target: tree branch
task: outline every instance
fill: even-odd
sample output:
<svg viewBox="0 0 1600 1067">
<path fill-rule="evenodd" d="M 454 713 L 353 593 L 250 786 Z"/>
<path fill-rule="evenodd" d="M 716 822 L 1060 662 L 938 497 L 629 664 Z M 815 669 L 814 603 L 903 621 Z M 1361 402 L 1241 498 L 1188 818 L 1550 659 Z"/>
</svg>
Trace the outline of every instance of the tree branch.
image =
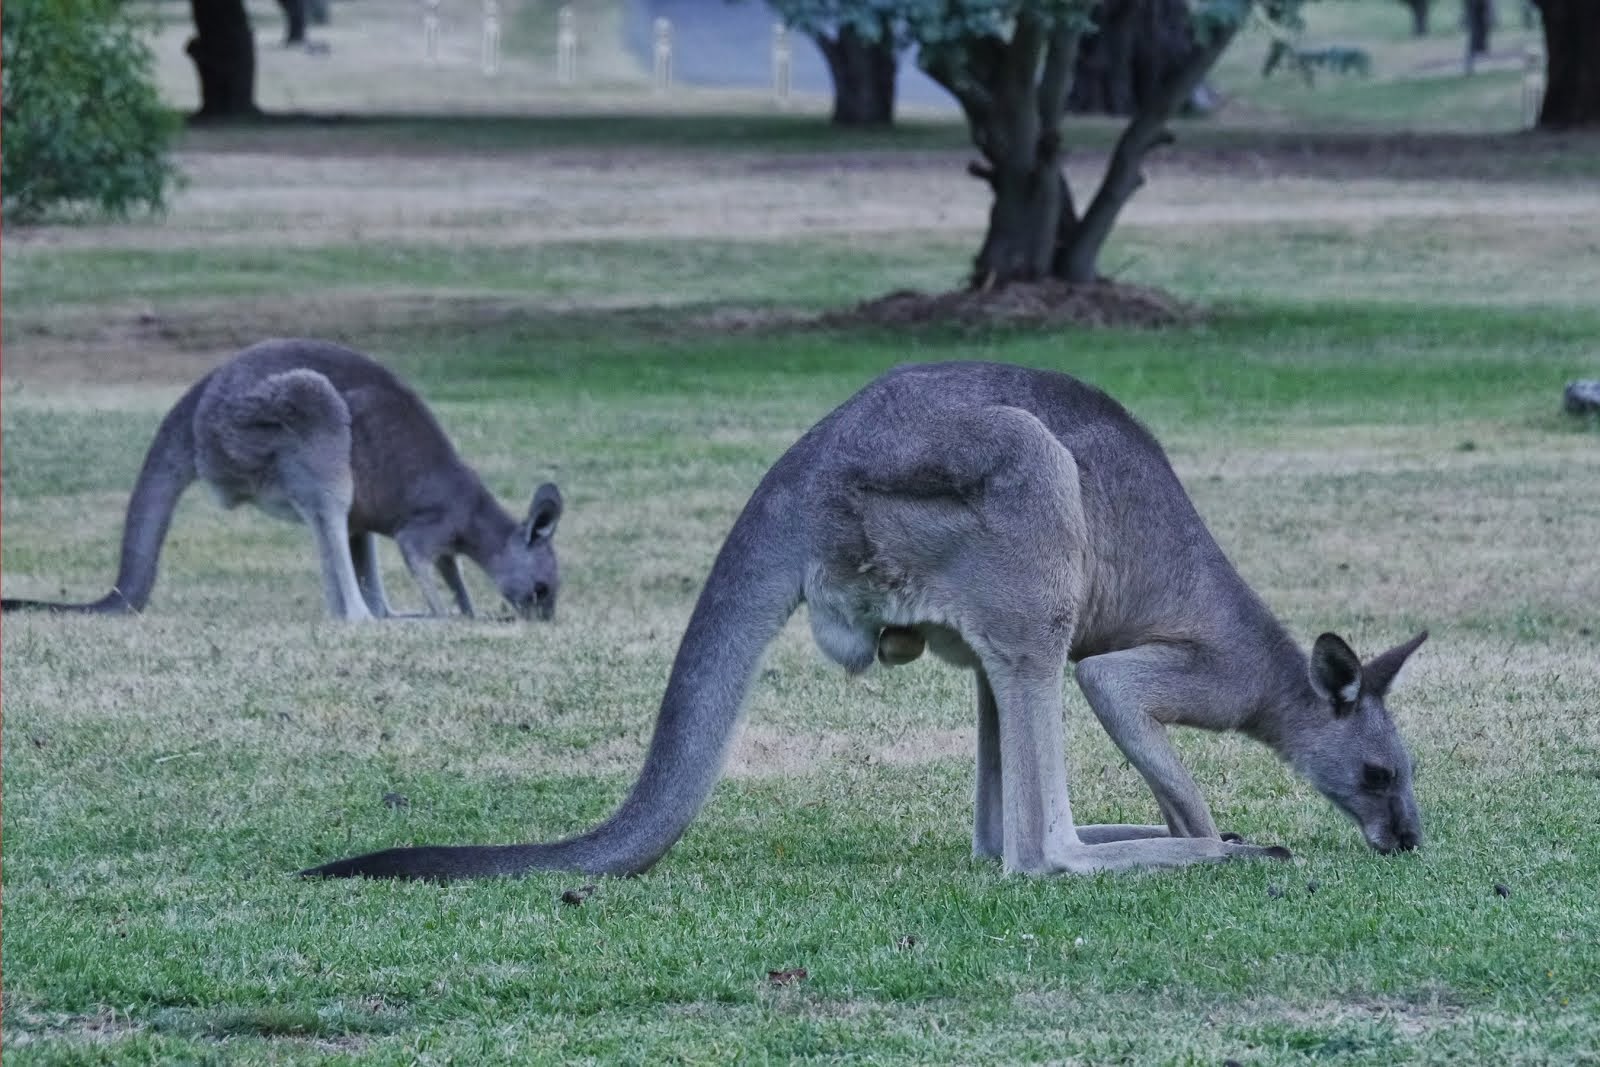
<svg viewBox="0 0 1600 1067">
<path fill-rule="evenodd" d="M 987 123 L 994 110 L 994 101 L 989 89 L 976 78 L 971 71 L 956 63 L 944 49 L 924 48 L 918 54 L 918 66 L 932 79 L 952 95 L 962 107 L 974 131 Z"/>
<path fill-rule="evenodd" d="M 1174 140 L 1165 124 L 1200 83 L 1243 26 L 1254 5 L 1249 1 L 1237 22 L 1215 28 L 1209 40 L 1200 44 L 1186 61 L 1138 111 L 1117 141 L 1103 180 L 1078 227 L 1071 247 L 1063 250 L 1066 262 L 1056 264 L 1056 273 L 1070 281 L 1082 283 L 1096 281 L 1098 255 L 1121 210 L 1143 183 L 1142 161 L 1151 148 Z"/>
<path fill-rule="evenodd" d="M 1079 48 L 1082 38 L 1081 30 L 1058 24 L 1051 33 L 1038 91 L 1038 115 L 1041 128 L 1049 133 L 1055 131 L 1062 120 L 1067 100 L 1073 84 Z"/>
<path fill-rule="evenodd" d="M 1007 46 L 1003 69 L 1008 76 L 1008 90 L 1020 97 L 1027 95 L 1032 91 L 1041 53 L 1045 46 L 1047 37 L 1045 22 L 1035 13 L 1025 10 L 1017 15 L 1011 40 Z"/>
</svg>

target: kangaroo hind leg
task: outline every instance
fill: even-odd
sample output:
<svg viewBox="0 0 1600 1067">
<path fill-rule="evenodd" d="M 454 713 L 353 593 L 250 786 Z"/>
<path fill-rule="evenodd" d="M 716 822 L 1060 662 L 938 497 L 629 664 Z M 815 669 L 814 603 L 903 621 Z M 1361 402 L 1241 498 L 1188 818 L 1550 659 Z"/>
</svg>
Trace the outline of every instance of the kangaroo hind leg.
<svg viewBox="0 0 1600 1067">
<path fill-rule="evenodd" d="M 978 754 L 973 843 L 977 856 L 1001 856 L 1007 870 L 1041 874 L 1065 869 L 1065 857 L 1075 845 L 1064 761 L 1061 686 L 1083 587 L 1086 531 L 1075 459 L 1036 417 L 1015 407 L 940 405 L 899 427 L 862 477 L 864 491 L 856 492 L 866 559 L 840 561 L 884 591 L 885 608 L 904 616 L 884 620 L 896 625 L 918 625 L 941 636 L 939 657 L 977 670 Z"/>
<path fill-rule="evenodd" d="M 213 465 L 226 464 L 230 474 L 247 476 L 256 502 L 272 513 L 291 514 L 311 528 L 316 544 L 327 606 L 331 615 L 348 621 L 372 618 L 356 576 L 350 548 L 349 515 L 355 492 L 351 464 L 351 415 L 347 405 L 327 377 L 311 370 L 295 369 L 267 377 L 246 390 L 228 397 L 207 435 Z"/>
<path fill-rule="evenodd" d="M 369 532 L 349 535 L 349 548 L 359 590 L 371 614 L 376 618 L 388 618 L 392 613 L 389 606 L 378 560 L 376 535 Z"/>
<path fill-rule="evenodd" d="M 992 849 L 998 823 L 999 850 L 1007 870 L 1041 874 L 1174 866 L 1270 853 L 1214 838 L 1186 839 L 1153 836 L 1155 828 L 1126 826 L 1094 828 L 1079 836 L 1071 810 L 1065 750 L 1062 691 L 1068 651 L 1083 599 L 1088 540 L 1076 460 L 1041 422 L 1025 412 L 1004 407 L 984 409 L 955 420 L 945 431 L 960 434 L 959 463 L 981 476 L 959 492 L 977 523 L 963 527 L 958 549 L 940 555 L 946 546 L 909 521 L 926 517 L 902 513 L 868 525 L 868 541 L 876 546 L 889 544 L 893 518 L 917 536 L 923 560 L 938 559 L 938 566 L 924 570 L 927 601 L 946 614 L 938 621 L 958 632 L 979 661 L 979 767 L 974 842 L 980 853 Z"/>
<path fill-rule="evenodd" d="M 985 675 L 981 670 L 975 672 L 977 696 L 977 742 L 973 842 L 973 855 L 978 858 L 999 859 L 1003 853 L 1003 794 L 998 711 L 993 692 Z"/>
</svg>

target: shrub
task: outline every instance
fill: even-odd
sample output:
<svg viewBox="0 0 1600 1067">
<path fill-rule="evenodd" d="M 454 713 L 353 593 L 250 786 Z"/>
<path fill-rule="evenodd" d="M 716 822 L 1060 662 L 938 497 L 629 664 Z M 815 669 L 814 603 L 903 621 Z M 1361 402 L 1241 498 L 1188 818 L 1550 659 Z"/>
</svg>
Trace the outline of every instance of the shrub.
<svg viewBox="0 0 1600 1067">
<path fill-rule="evenodd" d="M 26 221 L 59 209 L 92 209 L 121 218 L 138 206 L 160 211 L 176 174 L 167 154 L 178 119 L 160 103 L 151 75 L 152 55 L 139 28 L 114 0 L 6 0 L 3 23 L 3 153 L 0 157 L 0 198 L 6 219 Z"/>
</svg>

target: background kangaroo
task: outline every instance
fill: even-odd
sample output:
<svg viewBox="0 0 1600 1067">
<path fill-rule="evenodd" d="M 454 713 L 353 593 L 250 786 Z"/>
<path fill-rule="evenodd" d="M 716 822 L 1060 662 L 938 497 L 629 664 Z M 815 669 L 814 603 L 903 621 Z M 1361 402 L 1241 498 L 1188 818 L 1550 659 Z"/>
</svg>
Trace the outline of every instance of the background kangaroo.
<svg viewBox="0 0 1600 1067">
<path fill-rule="evenodd" d="M 196 382 L 163 419 L 140 472 L 126 514 L 118 575 L 112 592 L 92 603 L 67 604 L 5 599 L 0 608 L 119 613 L 143 610 L 155 581 L 159 556 L 178 497 L 198 476 L 209 484 L 225 508 L 251 502 L 272 515 L 307 524 L 315 536 L 328 609 L 334 617 L 357 620 L 390 615 L 376 556 L 376 534 L 394 538 L 433 615 L 447 612 L 432 574 L 442 577 L 463 614 L 472 615 L 472 604 L 455 558 L 462 554 L 479 565 L 521 617 L 553 618 L 560 581 L 552 538 L 563 507 L 557 486 L 548 482 L 537 489 L 526 517 L 519 521 L 506 512 L 459 456 L 422 400 L 392 373 L 356 350 L 316 340 L 268 340 L 249 347 Z"/>
<path fill-rule="evenodd" d="M 710 794 L 763 651 L 803 600 L 819 647 L 849 671 L 916 658 L 923 648 L 976 674 L 978 728 L 974 850 L 1022 873 L 1089 872 L 1288 853 L 1221 838 L 1199 789 L 1165 737 L 1168 723 L 1242 731 L 1269 745 L 1358 823 L 1378 851 L 1415 848 L 1421 836 L 1410 761 L 1383 701 L 1399 668 L 1425 634 L 1363 665 L 1341 638 L 1324 633 L 1308 658 L 1234 570 L 1203 524 L 1155 439 L 1110 397 L 1065 375 L 1002 365 L 953 363 L 899 368 L 872 383 L 812 428 L 766 474 L 723 544 L 679 647 L 641 775 L 615 814 L 588 833 L 550 844 L 400 848 L 347 859 L 302 872 L 307 875 L 444 878 L 515 874 L 542 867 L 630 875 L 650 868 L 677 840 Z M 1062 717 L 1062 677 L 1069 660 L 1091 708 L 1157 796 L 1166 826 L 1075 825 L 1069 803 Z"/>
</svg>

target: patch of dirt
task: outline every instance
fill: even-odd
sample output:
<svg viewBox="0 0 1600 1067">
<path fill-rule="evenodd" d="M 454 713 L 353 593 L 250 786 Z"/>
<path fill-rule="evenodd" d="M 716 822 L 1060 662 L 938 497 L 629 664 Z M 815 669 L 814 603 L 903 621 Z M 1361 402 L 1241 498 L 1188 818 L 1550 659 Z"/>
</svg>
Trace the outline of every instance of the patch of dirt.
<svg viewBox="0 0 1600 1067">
<path fill-rule="evenodd" d="M 687 324 L 690 328 L 713 333 L 741 334 L 810 325 L 818 322 L 818 316 L 810 312 L 788 308 L 754 307 L 732 305 L 716 308 L 688 317 Z"/>
<path fill-rule="evenodd" d="M 1270 1001 L 1257 1007 L 1262 1016 L 1279 1018 L 1303 1026 L 1330 1026 L 1352 1021 L 1392 1025 L 1399 1032 L 1408 1036 L 1414 1036 L 1458 1025 L 1470 1016 L 1462 1006 L 1443 1001 L 1436 996 L 1426 1001 L 1409 1001 L 1398 998 L 1366 998 L 1333 1004 L 1307 1006 L 1273 1005 Z"/>
<path fill-rule="evenodd" d="M 833 763 L 865 763 L 869 765 L 912 766 L 949 758 L 970 758 L 976 743 L 974 729 L 931 729 L 909 731 L 889 741 L 863 742 L 862 737 L 842 732 L 804 733 L 746 722 L 739 731 L 724 766 L 723 777 L 735 780 L 800 777 L 818 772 Z M 584 766 L 594 773 L 636 773 L 640 765 L 647 736 L 633 733 L 584 751 Z M 474 762 L 474 772 L 526 776 L 533 761 L 516 754 L 494 754 Z M 569 750 L 547 750 L 546 757 L 555 764 L 571 758 Z"/>
<path fill-rule="evenodd" d="M 1146 168 L 1154 186 L 1158 174 L 1218 175 L 1235 182 L 1273 177 L 1303 177 L 1321 180 L 1456 181 L 1469 174 L 1475 183 L 1582 180 L 1600 146 L 1600 138 L 1587 131 L 1491 134 L 1473 133 L 1305 133 L 1293 130 L 1276 133 L 1241 133 L 1232 145 L 1225 134 L 1211 140 L 1200 138 L 1153 153 Z"/>
<path fill-rule="evenodd" d="M 785 732 L 769 727 L 746 724 L 736 741 L 725 768 L 726 777 L 737 779 L 801 776 L 815 772 L 827 763 L 839 761 L 897 766 L 916 765 L 954 757 L 970 757 L 976 743 L 974 730 L 946 730 L 934 729 L 911 731 L 889 742 L 863 746 L 860 738 L 845 733 L 807 734 Z"/>
<path fill-rule="evenodd" d="M 372 159 L 353 151 L 332 155 L 186 150 L 178 157 L 191 183 L 175 193 L 169 215 L 118 225 L 47 225 L 15 228 L 6 235 L 23 257 L 36 250 L 315 248 L 385 242 L 495 248 L 542 246 L 559 242 L 695 239 L 784 241 L 824 236 L 877 243 L 887 234 L 965 242 L 979 242 L 990 199 L 988 187 L 961 175 L 968 153 L 810 153 L 718 156 L 713 167 L 700 155 L 619 149 L 571 154 L 407 154 Z M 1151 184 L 1129 203 L 1123 221 L 1136 226 L 1494 215 L 1593 214 L 1596 198 L 1586 185 L 1548 180 L 1560 173 L 1577 178 L 1600 153 L 1600 139 L 1567 136 L 1501 138 L 1486 149 L 1465 138 L 1349 136 L 1240 138 L 1153 154 L 1144 169 Z M 1066 168 L 1073 187 L 1087 194 L 1103 172 L 1104 156 L 1088 149 L 1071 157 Z M 1486 186 L 1485 175 L 1511 183 Z"/>
<path fill-rule="evenodd" d="M 48 1013 L 11 1008 L 6 1015 L 7 1026 L 4 1043 L 8 1050 L 15 1050 L 40 1041 L 66 1039 L 73 1042 L 102 1043 L 121 1040 L 145 1029 L 144 1025 L 133 1021 L 129 1016 L 108 1008 L 95 1013 L 79 1015 Z"/>
<path fill-rule="evenodd" d="M 1156 288 L 1106 281 L 1082 285 L 1048 279 L 1038 283 L 1016 283 L 997 289 L 963 289 L 931 294 L 903 289 L 861 304 L 847 311 L 825 315 L 819 320 L 823 325 L 844 326 L 874 325 L 896 327 L 955 323 L 963 326 L 1028 325 L 1130 326 L 1156 328 L 1199 322 L 1201 311 Z"/>
<path fill-rule="evenodd" d="M 464 296 L 397 291 L 392 289 L 237 299 L 188 301 L 158 309 L 152 305 L 94 306 L 70 312 L 7 316 L 5 369 L 8 387 L 23 381 L 32 386 L 92 384 L 99 386 L 187 385 L 238 349 L 270 337 L 315 337 L 370 350 L 377 339 L 417 327 L 450 324 L 469 330 L 534 312 L 571 310 L 570 306 L 490 296 Z"/>
<path fill-rule="evenodd" d="M 909 732 L 891 743 L 874 748 L 873 756 L 879 761 L 892 766 L 917 765 L 949 758 L 970 758 L 976 750 L 976 730 L 972 728 L 954 729 L 928 729 Z"/>
<path fill-rule="evenodd" d="M 857 740 L 843 733 L 813 735 L 788 732 L 747 723 L 741 730 L 728 757 L 724 770 L 725 776 L 732 779 L 752 779 L 803 776 L 814 772 L 826 764 L 845 758 L 860 747 Z"/>
</svg>

